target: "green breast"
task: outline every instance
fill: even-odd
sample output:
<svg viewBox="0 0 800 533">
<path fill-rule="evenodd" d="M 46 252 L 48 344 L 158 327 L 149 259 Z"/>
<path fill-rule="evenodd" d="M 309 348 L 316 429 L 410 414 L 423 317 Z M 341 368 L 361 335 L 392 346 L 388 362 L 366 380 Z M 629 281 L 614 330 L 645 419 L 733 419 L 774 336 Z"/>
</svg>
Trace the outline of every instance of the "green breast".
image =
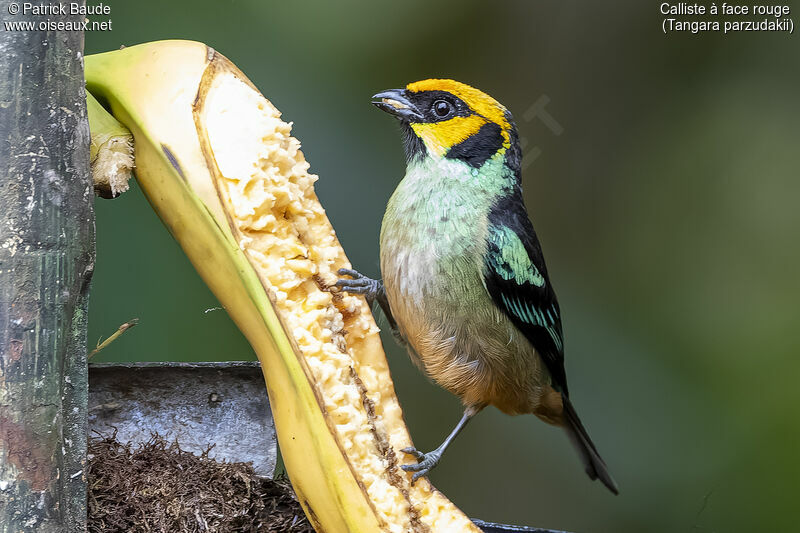
<svg viewBox="0 0 800 533">
<path fill-rule="evenodd" d="M 486 293 L 482 280 L 483 258 L 486 250 L 487 222 L 488 214 L 497 197 L 513 184 L 512 178 L 505 170 L 501 156 L 491 159 L 480 169 L 474 169 L 459 161 L 427 158 L 411 166 L 389 201 L 381 229 L 381 260 L 382 274 L 389 291 L 393 287 L 397 297 L 409 298 L 422 305 L 449 304 L 461 306 L 474 305 L 485 300 Z"/>
</svg>

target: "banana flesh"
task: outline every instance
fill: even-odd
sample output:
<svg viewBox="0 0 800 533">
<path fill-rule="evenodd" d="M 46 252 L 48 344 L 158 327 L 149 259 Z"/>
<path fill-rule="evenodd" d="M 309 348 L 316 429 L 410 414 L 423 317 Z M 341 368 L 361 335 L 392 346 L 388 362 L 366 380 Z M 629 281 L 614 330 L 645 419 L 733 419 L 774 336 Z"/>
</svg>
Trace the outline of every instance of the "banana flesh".
<svg viewBox="0 0 800 533">
<path fill-rule="evenodd" d="M 191 261 L 250 342 L 262 364 L 284 462 L 300 502 L 317 531 L 334 532 L 481 531 L 424 478 L 411 485 L 410 475 L 400 469 L 401 449 L 411 445 L 374 320 L 363 298 L 330 291 L 336 280 L 335 272 L 350 265 L 312 188 L 316 178 L 278 111 L 228 59 L 199 42 L 162 41 L 86 57 L 87 88 L 133 133 L 137 178 L 147 197 Z"/>
</svg>

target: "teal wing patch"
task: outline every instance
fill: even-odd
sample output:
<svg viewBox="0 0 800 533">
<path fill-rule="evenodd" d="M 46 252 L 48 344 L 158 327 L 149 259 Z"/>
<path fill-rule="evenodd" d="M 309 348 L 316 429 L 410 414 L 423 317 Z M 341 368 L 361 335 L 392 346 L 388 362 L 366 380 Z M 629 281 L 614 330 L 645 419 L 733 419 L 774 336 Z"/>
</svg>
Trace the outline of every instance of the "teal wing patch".
<svg viewBox="0 0 800 533">
<path fill-rule="evenodd" d="M 489 240 L 494 246 L 490 247 L 488 258 L 491 268 L 506 281 L 513 281 L 519 284 L 527 282 L 537 287 L 543 287 L 546 282 L 544 277 L 530 259 L 528 252 L 519 236 L 509 227 L 502 225 L 500 226 L 490 226 Z"/>
</svg>

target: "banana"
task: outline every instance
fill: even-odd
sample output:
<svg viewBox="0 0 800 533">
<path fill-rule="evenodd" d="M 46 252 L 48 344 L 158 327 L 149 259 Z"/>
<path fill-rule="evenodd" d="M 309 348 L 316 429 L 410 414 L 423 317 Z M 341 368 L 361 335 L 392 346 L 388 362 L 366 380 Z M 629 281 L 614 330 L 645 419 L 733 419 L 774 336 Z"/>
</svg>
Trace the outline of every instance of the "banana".
<svg viewBox="0 0 800 533">
<path fill-rule="evenodd" d="M 308 163 L 279 112 L 228 59 L 200 42 L 161 41 L 85 57 L 86 88 L 133 133 L 137 178 L 148 199 L 198 271 L 252 345 L 262 365 L 285 466 L 300 502 L 317 532 L 454 532 L 481 531 L 424 478 L 412 484 L 409 475 L 400 468 L 402 449 L 412 445 L 394 389 L 375 323 L 363 297 L 329 291 L 337 279 L 336 270 L 351 267 L 315 194 Z"/>
</svg>

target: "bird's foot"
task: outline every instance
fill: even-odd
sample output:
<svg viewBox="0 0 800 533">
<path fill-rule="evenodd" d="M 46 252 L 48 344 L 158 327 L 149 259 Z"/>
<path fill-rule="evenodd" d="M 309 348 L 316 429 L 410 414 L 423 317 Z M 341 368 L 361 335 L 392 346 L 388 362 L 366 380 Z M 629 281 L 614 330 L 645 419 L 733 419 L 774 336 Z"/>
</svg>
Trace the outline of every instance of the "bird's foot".
<svg viewBox="0 0 800 533">
<path fill-rule="evenodd" d="M 426 453 L 421 452 L 413 447 L 408 447 L 400 450 L 405 453 L 413 456 L 419 461 L 415 464 L 405 464 L 400 467 L 405 471 L 415 472 L 412 477 L 412 483 L 421 477 L 427 476 L 430 471 L 437 466 L 442 456 L 443 451 L 439 449 Z"/>
<path fill-rule="evenodd" d="M 397 323 L 392 314 L 388 301 L 383 281 L 370 278 L 353 269 L 349 269 L 341 268 L 337 273 L 341 276 L 347 276 L 352 279 L 341 278 L 336 282 L 335 286 L 344 292 L 363 295 L 372 309 L 375 301 L 377 301 L 386 317 L 393 334 L 401 345 L 405 345 L 406 343 L 399 331 Z"/>
<path fill-rule="evenodd" d="M 348 276 L 352 279 L 342 278 L 336 282 L 335 286 L 345 292 L 364 295 L 367 300 L 371 303 L 378 297 L 381 291 L 381 281 L 367 277 L 355 270 L 342 268 L 337 271 L 340 276 Z"/>
</svg>

